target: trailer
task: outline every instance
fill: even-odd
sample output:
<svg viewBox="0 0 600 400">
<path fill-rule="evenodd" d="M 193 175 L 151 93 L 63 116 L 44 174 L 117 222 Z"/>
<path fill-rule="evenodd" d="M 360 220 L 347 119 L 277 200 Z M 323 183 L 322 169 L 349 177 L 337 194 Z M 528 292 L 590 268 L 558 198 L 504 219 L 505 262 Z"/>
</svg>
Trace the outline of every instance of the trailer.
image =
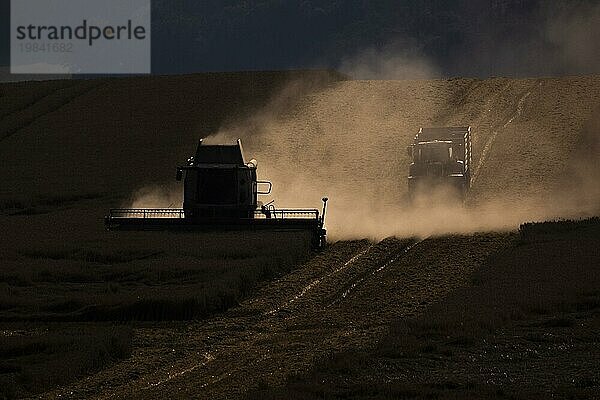
<svg viewBox="0 0 600 400">
<path fill-rule="evenodd" d="M 471 182 L 472 154 L 471 127 L 439 127 L 437 128 L 421 128 L 414 138 L 412 143 L 407 149 L 407 153 L 411 160 L 408 178 L 408 189 L 411 200 L 419 194 L 425 194 L 442 186 L 452 190 L 458 197 L 464 200 L 470 188 Z"/>
</svg>

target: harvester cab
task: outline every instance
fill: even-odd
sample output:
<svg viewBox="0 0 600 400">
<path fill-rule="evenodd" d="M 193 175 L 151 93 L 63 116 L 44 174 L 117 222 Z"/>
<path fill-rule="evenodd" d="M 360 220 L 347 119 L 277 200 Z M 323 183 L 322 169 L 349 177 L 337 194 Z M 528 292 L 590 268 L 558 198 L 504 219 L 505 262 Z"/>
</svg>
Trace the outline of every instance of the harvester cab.
<svg viewBox="0 0 600 400">
<path fill-rule="evenodd" d="M 257 180 L 257 164 L 256 160 L 245 161 L 240 139 L 236 145 L 207 145 L 200 140 L 194 157 L 188 159 L 187 165 L 179 167 L 177 171 L 178 181 L 184 176 L 184 196 L 183 209 L 187 217 L 192 219 L 215 218 L 253 218 L 258 206 L 258 195 L 266 195 L 271 193 L 272 182 Z M 258 186 L 262 185 L 262 192 Z"/>
<path fill-rule="evenodd" d="M 321 213 L 316 209 L 277 209 L 272 202 L 265 204 L 258 200 L 258 196 L 271 194 L 272 183 L 268 181 L 258 181 L 257 176 L 258 163 L 254 159 L 246 161 L 240 139 L 234 145 L 209 145 L 200 140 L 194 156 L 189 158 L 186 164 L 177 168 L 176 180 L 183 181 L 184 188 L 183 209 L 111 209 L 109 215 L 105 217 L 105 224 L 108 230 L 141 230 L 234 231 L 245 230 L 306 231 L 310 233 L 312 247 L 319 248 L 326 244 L 326 233 L 324 221 L 327 199 L 323 198 L 323 209 Z"/>
</svg>

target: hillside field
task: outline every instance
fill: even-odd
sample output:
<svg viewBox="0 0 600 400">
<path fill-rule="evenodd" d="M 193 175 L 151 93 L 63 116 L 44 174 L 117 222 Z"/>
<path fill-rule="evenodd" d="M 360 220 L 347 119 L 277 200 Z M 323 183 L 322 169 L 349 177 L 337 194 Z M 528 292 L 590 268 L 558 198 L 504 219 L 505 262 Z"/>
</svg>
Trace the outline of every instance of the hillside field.
<svg viewBox="0 0 600 400">
<path fill-rule="evenodd" d="M 228 73 L 9 83 L 0 84 L 0 335 L 0 397 L 164 398 L 165 393 L 186 397 L 315 398 L 460 397 L 477 395 L 531 397 L 553 394 L 559 397 L 593 398 L 600 382 L 590 357 L 598 354 L 598 220 L 600 213 L 600 76 L 515 79 L 502 78 L 395 81 L 356 81 L 332 71 Z M 175 180 L 175 170 L 192 154 L 199 138 L 222 143 L 242 138 L 246 157 L 258 159 L 259 178 L 272 180 L 277 207 L 320 207 L 322 196 L 330 197 L 326 224 L 331 245 L 320 253 L 310 251 L 307 238 L 298 233 L 168 234 L 157 232 L 117 233 L 104 230 L 103 216 L 114 207 L 181 207 L 181 187 Z M 472 126 L 475 170 L 472 189 L 465 207 L 442 203 L 425 210 L 408 207 L 406 180 L 409 162 L 405 149 L 421 126 Z M 563 374 L 555 380 L 545 360 L 561 366 Z M 558 219 L 584 220 L 572 223 L 520 225 Z M 67 360 L 75 360 L 63 375 L 52 372 Z M 540 373 L 527 373 L 532 364 Z"/>
</svg>

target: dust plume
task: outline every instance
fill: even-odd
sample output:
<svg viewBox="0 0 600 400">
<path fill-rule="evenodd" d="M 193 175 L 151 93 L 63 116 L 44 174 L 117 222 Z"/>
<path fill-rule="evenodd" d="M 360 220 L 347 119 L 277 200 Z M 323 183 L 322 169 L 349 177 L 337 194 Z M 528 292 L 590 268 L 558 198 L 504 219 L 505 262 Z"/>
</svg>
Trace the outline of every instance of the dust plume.
<svg viewBox="0 0 600 400">
<path fill-rule="evenodd" d="M 135 191 L 127 202 L 122 206 L 125 208 L 181 208 L 183 199 L 182 188 L 171 185 L 164 186 L 154 185 L 145 186 Z"/>
<path fill-rule="evenodd" d="M 284 92 L 284 97 L 294 96 L 297 90 L 302 99 L 290 106 L 267 108 L 256 113 L 252 118 L 225 126 L 214 139 L 231 141 L 241 137 L 248 158 L 257 158 L 259 179 L 270 180 L 274 183 L 272 197 L 260 199 L 265 202 L 275 199 L 277 208 L 320 208 L 323 195 L 330 198 L 326 224 L 331 240 L 362 238 L 380 239 L 389 236 L 424 236 L 440 234 L 516 229 L 522 222 L 584 216 L 600 212 L 593 205 L 597 197 L 581 202 L 582 187 L 567 199 L 559 193 L 535 189 L 538 182 L 532 177 L 527 191 L 523 192 L 523 186 L 508 187 L 490 186 L 493 193 L 464 207 L 451 201 L 441 201 L 426 207 L 413 207 L 408 203 L 406 178 L 409 162 L 405 149 L 420 126 L 444 126 L 447 121 L 440 117 L 456 100 L 456 87 L 460 87 L 461 81 L 425 80 L 406 81 L 354 81 L 342 82 L 306 93 L 298 81 Z M 502 116 L 500 107 L 497 111 L 500 129 L 513 119 L 514 109 Z M 474 97 L 472 107 L 482 107 L 481 115 L 489 110 L 481 100 Z M 511 126 L 522 120 L 538 118 L 544 123 L 545 115 L 518 117 Z M 470 110 L 459 122 L 469 125 L 474 111 Z M 582 172 L 585 177 L 582 184 L 588 190 L 594 187 L 586 173 Z M 505 171 L 489 171 L 488 186 L 494 175 Z M 579 170 L 586 171 L 589 167 L 589 158 Z M 531 140 L 525 146 L 537 146 L 536 140 Z M 513 107 L 517 107 L 519 97 L 515 97 Z M 438 197 L 446 198 L 448 194 L 441 192 Z M 274 104 L 283 104 L 275 97 Z M 504 151 L 494 147 L 491 151 Z M 491 92 L 497 89 L 490 84 Z M 515 182 L 523 177 L 515 176 Z"/>
<path fill-rule="evenodd" d="M 564 208 L 575 204 L 575 208 L 591 210 L 592 214 L 600 215 L 600 107 L 597 107 L 592 113 L 590 119 L 586 121 L 581 131 L 580 138 L 571 160 L 571 168 L 563 184 L 564 190 L 560 192 L 559 198 Z"/>
<path fill-rule="evenodd" d="M 271 97 L 266 106 L 259 110 L 255 110 L 250 114 L 240 120 L 225 120 L 220 130 L 204 139 L 204 144 L 217 144 L 234 143 L 238 138 L 243 138 L 243 144 L 254 143 L 255 147 L 260 147 L 258 142 L 265 136 L 271 133 L 267 128 L 270 128 L 271 122 L 281 117 L 298 105 L 298 103 L 315 91 L 323 88 L 329 85 L 330 79 L 325 75 L 316 75 L 309 79 L 293 79 L 285 85 Z"/>
</svg>

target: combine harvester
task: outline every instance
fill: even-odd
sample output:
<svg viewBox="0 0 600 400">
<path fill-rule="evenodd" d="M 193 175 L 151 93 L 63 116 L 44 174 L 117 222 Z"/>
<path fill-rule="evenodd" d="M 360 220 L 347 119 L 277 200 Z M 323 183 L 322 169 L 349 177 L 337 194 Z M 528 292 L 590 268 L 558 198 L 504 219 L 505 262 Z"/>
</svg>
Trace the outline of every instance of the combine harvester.
<svg viewBox="0 0 600 400">
<path fill-rule="evenodd" d="M 439 190 L 446 197 L 453 197 L 457 200 L 464 201 L 471 185 L 472 152 L 471 127 L 443 127 L 441 128 L 421 128 L 414 138 L 413 143 L 407 149 L 408 156 L 412 159 L 409 169 L 408 184 L 409 196 L 412 201 L 419 196 L 427 197 Z"/>
<path fill-rule="evenodd" d="M 109 215 L 105 217 L 105 226 L 110 230 L 160 230 L 183 231 L 254 231 L 261 230 L 284 231 L 305 231 L 310 233 L 312 248 L 322 248 L 326 242 L 326 231 L 323 226 L 328 198 L 323 198 L 323 209 L 321 215 L 317 209 L 276 209 L 271 203 L 263 204 L 258 201 L 258 196 L 271 194 L 272 182 L 257 180 L 257 163 L 254 159 L 246 163 L 240 139 L 235 145 L 206 145 L 200 140 L 194 157 L 189 158 L 187 165 L 177 168 L 177 181 L 184 180 L 184 200 L 182 209 L 111 209 Z"/>
</svg>

